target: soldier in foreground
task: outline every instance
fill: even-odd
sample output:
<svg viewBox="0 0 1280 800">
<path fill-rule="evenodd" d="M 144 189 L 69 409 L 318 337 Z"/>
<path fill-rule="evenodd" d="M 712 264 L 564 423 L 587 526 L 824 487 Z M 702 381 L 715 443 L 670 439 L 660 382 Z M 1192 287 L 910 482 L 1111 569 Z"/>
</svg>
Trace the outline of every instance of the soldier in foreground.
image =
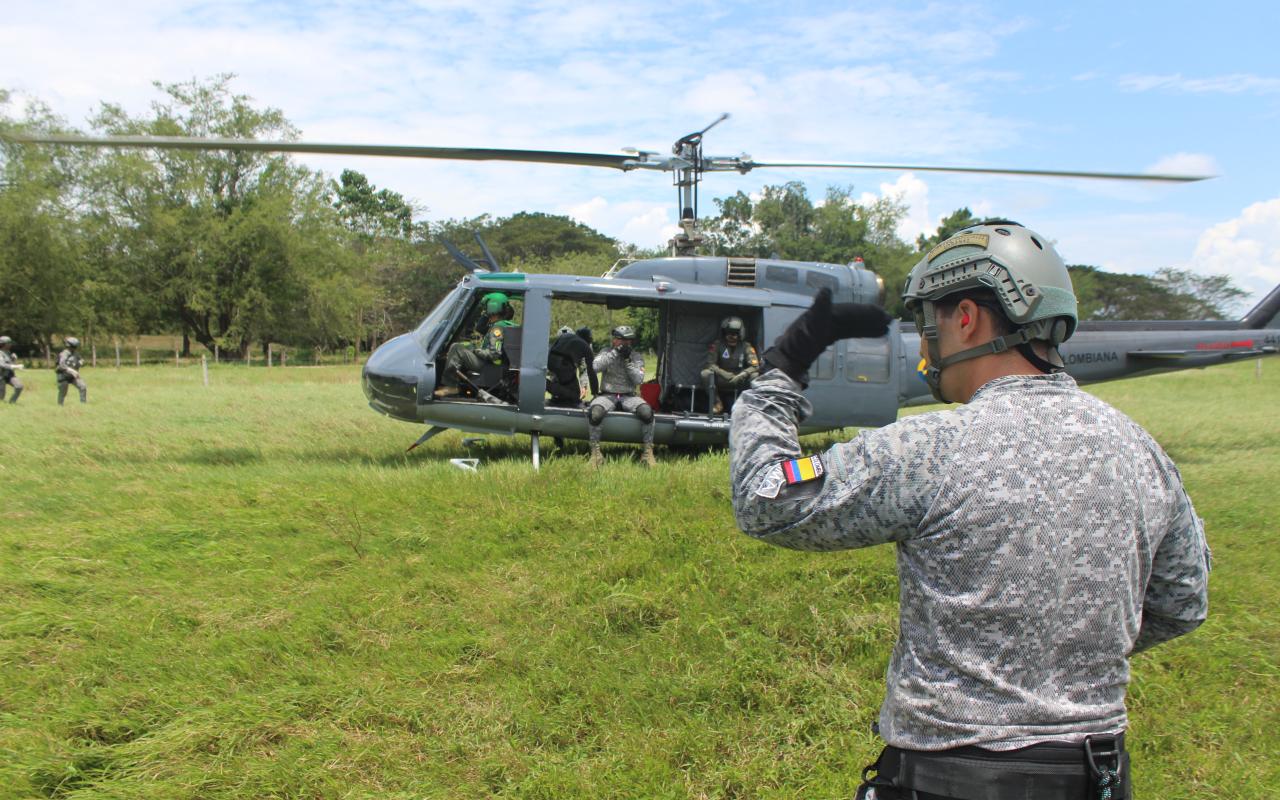
<svg viewBox="0 0 1280 800">
<path fill-rule="evenodd" d="M 74 384 L 79 392 L 81 403 L 87 403 L 87 387 L 79 372 L 83 364 L 83 360 L 79 354 L 80 341 L 75 337 L 68 337 L 65 341 L 65 348 L 59 354 L 56 369 L 58 388 L 58 404 L 63 405 L 68 390 L 68 386 Z"/>
<path fill-rule="evenodd" d="M 759 372 L 759 360 L 755 347 L 745 338 L 745 326 L 741 318 L 733 316 L 723 319 L 720 329 L 721 336 L 710 344 L 701 377 L 712 399 L 712 414 L 719 414 L 731 409 L 739 392 L 747 388 L 752 380 Z"/>
<path fill-rule="evenodd" d="M 16 377 L 16 370 L 22 369 L 24 365 L 17 363 L 12 353 L 12 339 L 8 336 L 0 336 L 0 401 L 3 401 L 8 387 L 12 386 L 14 392 L 9 404 L 16 404 L 24 388 L 23 383 Z"/>
<path fill-rule="evenodd" d="M 807 368 L 824 349 L 842 337 L 883 335 L 889 319 L 876 307 L 832 304 L 826 292 L 765 352 L 765 374 L 740 398 L 731 423 L 731 464 L 735 517 L 745 533 L 773 544 L 801 550 L 833 550 L 896 542 L 900 592 L 899 638 L 892 652 L 878 730 L 888 745 L 865 772 L 859 798 L 966 799 L 1128 797 L 1131 790 L 1124 741 L 1129 655 L 1194 630 L 1206 617 L 1209 555 L 1202 527 L 1171 460 L 1143 429 L 1115 409 L 1076 388 L 1056 349 L 1076 328 L 1076 301 L 1065 265 L 1047 240 L 1014 223 L 999 221 L 970 228 L 937 245 L 912 270 L 903 296 L 917 323 L 930 386 L 938 400 L 965 404 L 958 409 L 908 417 L 814 456 L 802 456 L 795 426 L 812 408 L 802 394 Z"/>
<path fill-rule="evenodd" d="M 643 357 L 632 349 L 637 334 L 631 326 L 624 325 L 613 328 L 611 346 L 597 355 L 593 362 L 593 369 L 600 373 L 601 393 L 592 400 L 589 406 L 590 465 L 597 468 L 603 465 L 603 456 L 600 448 L 601 426 L 608 412 L 619 409 L 632 413 L 643 423 L 642 435 L 643 445 L 641 460 L 648 467 L 656 466 L 653 448 L 654 430 L 654 413 L 651 407 L 638 396 L 639 386 L 644 382 L 645 370 Z"/>
</svg>

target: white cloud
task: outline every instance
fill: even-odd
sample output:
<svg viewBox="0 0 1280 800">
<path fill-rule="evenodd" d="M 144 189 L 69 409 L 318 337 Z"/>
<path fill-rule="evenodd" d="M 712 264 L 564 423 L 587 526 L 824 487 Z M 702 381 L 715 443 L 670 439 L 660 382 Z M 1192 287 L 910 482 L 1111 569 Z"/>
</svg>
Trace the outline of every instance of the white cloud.
<svg viewBox="0 0 1280 800">
<path fill-rule="evenodd" d="M 894 183 L 881 183 L 879 187 L 879 195 L 865 192 L 857 199 L 860 205 L 869 205 L 881 198 L 891 198 L 907 206 L 907 212 L 898 224 L 897 233 L 905 241 L 911 243 L 921 234 L 930 234 L 937 230 L 941 217 L 935 218 L 931 215 L 929 205 L 929 186 L 911 172 L 903 173 Z"/>
<path fill-rule="evenodd" d="M 1181 152 L 1162 158 L 1143 171 L 1150 174 L 1170 174 L 1216 176 L 1222 172 L 1214 157 L 1205 154 L 1189 153 Z"/>
<path fill-rule="evenodd" d="M 1161 75 L 1128 75 L 1120 78 L 1119 85 L 1122 90 L 1133 92 L 1142 92 L 1156 90 L 1164 90 L 1198 94 L 1216 93 L 1221 94 L 1239 94 L 1243 93 L 1268 94 L 1280 92 L 1280 78 L 1274 78 L 1242 73 L 1202 78 L 1187 78 L 1179 73 Z"/>
<path fill-rule="evenodd" d="M 600 195 L 584 203 L 567 207 L 564 212 L 573 219 L 617 238 L 626 243 L 636 243 L 643 247 L 653 247 L 664 243 L 679 231 L 679 227 L 672 222 L 673 211 L 671 207 L 641 201 L 612 203 Z"/>
<path fill-rule="evenodd" d="M 1238 217 L 1211 227 L 1201 234 L 1195 248 L 1193 260 L 1188 266 L 1203 274 L 1226 274 L 1235 279 L 1240 286 L 1253 293 L 1252 302 L 1256 302 L 1280 282 L 1280 198 L 1255 203 L 1244 209 Z"/>
</svg>

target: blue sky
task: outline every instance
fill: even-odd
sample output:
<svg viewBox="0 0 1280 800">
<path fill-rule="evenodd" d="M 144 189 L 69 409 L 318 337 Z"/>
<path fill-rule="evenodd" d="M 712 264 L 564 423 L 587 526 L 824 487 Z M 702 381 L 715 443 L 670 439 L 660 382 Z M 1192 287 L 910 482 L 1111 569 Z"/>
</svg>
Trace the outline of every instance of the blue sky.
<svg viewBox="0 0 1280 800">
<path fill-rule="evenodd" d="M 1020 3 L 780 3 L 555 1 L 326 3 L 152 1 L 105 4 L 98 1 L 14 4 L 0 29 L 0 85 L 41 100 L 79 127 L 100 100 L 142 113 L 157 96 L 151 85 L 234 71 L 235 89 L 283 111 L 308 140 L 614 151 L 629 145 L 664 152 L 673 140 L 728 111 L 734 116 L 707 136 L 708 154 L 748 153 L 760 160 L 825 160 L 1131 171 L 1159 169 L 1219 173 L 1214 181 L 1178 186 L 882 172 L 779 171 L 710 175 L 703 185 L 703 213 L 712 198 L 798 178 L 819 198 L 828 184 L 853 185 L 855 196 L 897 195 L 912 208 L 900 231 L 910 239 L 959 206 L 1019 220 L 1052 238 L 1068 261 L 1141 274 L 1167 266 L 1229 274 L 1256 299 L 1280 281 L 1280 165 L 1274 143 L 1280 118 L 1280 56 L 1271 39 L 1280 11 L 1265 3 L 1075 3 L 1064 9 Z M 564 167 L 313 157 L 304 161 L 333 175 L 350 166 L 421 204 L 428 219 L 528 210 L 568 214 L 623 240 L 651 247 L 666 241 L 675 220 L 674 192 L 666 175 Z"/>
</svg>

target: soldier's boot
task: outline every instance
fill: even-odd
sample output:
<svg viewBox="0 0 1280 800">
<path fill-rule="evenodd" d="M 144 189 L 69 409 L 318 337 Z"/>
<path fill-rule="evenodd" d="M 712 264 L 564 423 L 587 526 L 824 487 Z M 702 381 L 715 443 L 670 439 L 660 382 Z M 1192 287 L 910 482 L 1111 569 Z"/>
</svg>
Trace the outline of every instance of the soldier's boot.
<svg viewBox="0 0 1280 800">
<path fill-rule="evenodd" d="M 723 413 L 724 407 L 722 402 L 718 395 L 717 395 L 712 408 L 712 414 L 718 415 Z"/>
<path fill-rule="evenodd" d="M 438 399 L 455 397 L 459 395 L 460 391 L 458 386 L 450 386 L 446 385 L 438 388 L 434 391 L 433 396 Z"/>
<path fill-rule="evenodd" d="M 593 441 L 590 446 L 591 450 L 589 465 L 594 469 L 598 469 L 602 467 L 604 463 L 603 456 L 599 444 Z"/>
<path fill-rule="evenodd" d="M 654 455 L 653 443 L 644 443 L 643 450 L 641 456 L 642 463 L 647 467 L 651 468 L 657 466 L 657 462 Z"/>
</svg>

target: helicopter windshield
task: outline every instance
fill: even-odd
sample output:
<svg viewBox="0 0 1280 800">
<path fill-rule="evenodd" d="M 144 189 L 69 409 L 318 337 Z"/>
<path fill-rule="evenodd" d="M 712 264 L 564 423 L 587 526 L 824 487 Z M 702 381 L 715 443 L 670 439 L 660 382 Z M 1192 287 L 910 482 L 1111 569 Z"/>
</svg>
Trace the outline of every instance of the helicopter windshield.
<svg viewBox="0 0 1280 800">
<path fill-rule="evenodd" d="M 433 355 L 448 327 L 448 323 L 463 304 L 470 291 L 459 284 L 444 297 L 419 325 L 414 334 L 424 351 L 429 355 Z"/>
</svg>

